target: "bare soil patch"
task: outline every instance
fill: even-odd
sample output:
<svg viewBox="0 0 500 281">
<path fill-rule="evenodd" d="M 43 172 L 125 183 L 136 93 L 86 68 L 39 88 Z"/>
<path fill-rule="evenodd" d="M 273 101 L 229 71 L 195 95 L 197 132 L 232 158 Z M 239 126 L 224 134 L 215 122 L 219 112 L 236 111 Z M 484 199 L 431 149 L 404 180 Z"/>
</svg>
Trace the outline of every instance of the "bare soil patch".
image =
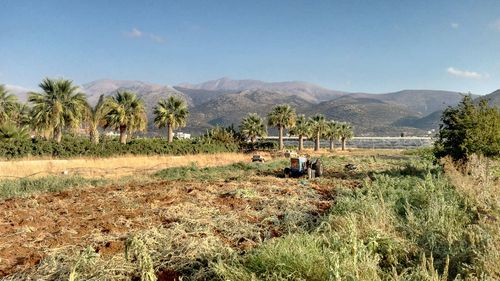
<svg viewBox="0 0 500 281">
<path fill-rule="evenodd" d="M 282 235 L 301 220 L 301 216 L 318 216 L 329 208 L 333 197 L 334 186 L 322 186 L 313 180 L 306 187 L 296 179 L 282 179 L 270 177 L 256 177 L 244 182 L 239 181 L 202 183 L 191 181 L 161 181 L 152 183 L 77 189 L 56 193 L 44 193 L 25 198 L 8 199 L 0 203 L 0 276 L 4 276 L 17 272 L 28 270 L 38 263 L 47 255 L 65 248 L 92 246 L 99 255 L 104 258 L 122 254 L 124 250 L 124 242 L 129 234 L 157 227 L 169 228 L 181 224 L 206 225 L 210 232 L 205 235 L 214 235 L 231 247 L 242 249 L 250 248 L 263 240 Z M 166 280 L 177 276 L 175 272 L 166 270 L 161 273 Z"/>
</svg>

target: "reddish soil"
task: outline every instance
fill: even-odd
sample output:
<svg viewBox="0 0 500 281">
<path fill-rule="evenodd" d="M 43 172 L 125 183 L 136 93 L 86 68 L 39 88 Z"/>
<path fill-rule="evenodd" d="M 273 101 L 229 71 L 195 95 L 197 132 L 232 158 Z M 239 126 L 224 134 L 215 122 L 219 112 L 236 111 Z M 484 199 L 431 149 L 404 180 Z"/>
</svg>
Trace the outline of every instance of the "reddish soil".
<svg viewBox="0 0 500 281">
<path fill-rule="evenodd" d="M 227 192 L 239 187 L 242 183 L 228 183 L 204 184 L 197 182 L 174 182 L 164 181 L 149 184 L 126 186 L 112 186 L 72 190 L 58 193 L 45 193 L 26 198 L 8 199 L 0 203 L 0 277 L 35 266 L 52 249 L 70 246 L 86 247 L 91 244 L 102 257 L 111 256 L 123 251 L 124 241 L 129 233 L 161 225 L 167 227 L 176 220 L 164 215 L 169 207 L 187 201 L 215 206 L 223 212 L 237 212 L 242 220 L 255 224 L 262 219 L 245 212 L 245 207 L 259 206 L 260 202 L 256 200 L 226 196 Z M 315 187 L 321 198 L 309 203 L 317 207 L 315 213 L 320 214 L 326 211 L 330 206 L 333 193 L 331 187 Z M 297 192 L 287 180 L 280 180 L 281 186 L 272 185 L 274 189 L 268 195 L 285 197 Z M 174 272 L 166 270 L 159 273 L 159 280 L 176 280 L 179 276 Z M 250 246 L 240 241 L 226 241 L 230 243 L 237 243 L 236 247 L 245 248 Z M 272 230 L 274 236 L 282 235 L 279 230 Z"/>
</svg>

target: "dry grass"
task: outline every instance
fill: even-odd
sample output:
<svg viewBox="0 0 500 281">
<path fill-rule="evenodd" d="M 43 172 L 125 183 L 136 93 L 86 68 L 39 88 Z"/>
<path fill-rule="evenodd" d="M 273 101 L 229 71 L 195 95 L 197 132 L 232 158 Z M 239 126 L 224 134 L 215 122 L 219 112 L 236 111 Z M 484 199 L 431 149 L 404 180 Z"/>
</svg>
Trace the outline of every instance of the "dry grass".
<svg viewBox="0 0 500 281">
<path fill-rule="evenodd" d="M 205 154 L 178 156 L 133 156 L 106 158 L 95 158 L 60 160 L 32 160 L 0 161 L 0 179 L 6 179 L 30 177 L 40 177 L 50 175 L 59 175 L 66 171 L 70 175 L 76 175 L 85 177 L 100 178 L 117 178 L 137 174 L 150 174 L 162 169 L 176 167 L 192 165 L 193 163 L 200 167 L 204 167 L 225 165 L 237 162 L 250 162 L 251 155 L 239 153 L 221 153 L 219 154 Z"/>
</svg>

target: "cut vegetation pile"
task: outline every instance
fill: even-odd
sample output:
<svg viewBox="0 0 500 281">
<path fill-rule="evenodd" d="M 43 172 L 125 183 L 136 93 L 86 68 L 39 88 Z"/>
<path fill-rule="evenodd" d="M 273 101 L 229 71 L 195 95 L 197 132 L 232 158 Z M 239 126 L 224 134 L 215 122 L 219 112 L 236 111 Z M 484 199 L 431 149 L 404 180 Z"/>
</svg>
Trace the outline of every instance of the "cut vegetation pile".
<svg viewBox="0 0 500 281">
<path fill-rule="evenodd" d="M 94 181 L 73 189 L 71 182 L 58 183 L 58 193 L 42 193 L 23 198 L 4 199 L 0 204 L 0 272 L 6 280 L 180 280 L 309 280 L 497 280 L 500 276 L 499 185 L 498 162 L 492 162 L 484 166 L 482 160 L 469 167 L 469 176 L 464 176 L 447 163 L 444 167 L 432 164 L 431 158 L 412 155 L 377 155 L 373 156 L 323 156 L 325 177 L 312 180 L 280 178 L 282 168 L 288 164 L 288 160 L 278 160 L 263 164 L 238 164 L 209 168 L 188 167 L 167 169 L 141 179 L 102 182 Z M 357 170 L 347 172 L 342 168 L 349 163 L 357 164 Z M 11 182 L 13 189 L 23 189 L 23 184 Z"/>
</svg>

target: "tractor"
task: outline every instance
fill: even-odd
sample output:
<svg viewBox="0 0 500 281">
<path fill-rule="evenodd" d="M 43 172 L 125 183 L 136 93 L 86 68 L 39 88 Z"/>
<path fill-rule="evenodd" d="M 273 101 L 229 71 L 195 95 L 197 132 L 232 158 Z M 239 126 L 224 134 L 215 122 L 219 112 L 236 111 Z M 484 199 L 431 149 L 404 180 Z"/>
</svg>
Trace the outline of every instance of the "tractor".
<svg viewBox="0 0 500 281">
<path fill-rule="evenodd" d="M 290 160 L 290 167 L 286 167 L 284 170 L 284 174 L 286 178 L 293 177 L 300 177 L 304 175 L 307 175 L 309 179 L 322 176 L 323 172 L 323 168 L 320 159 L 311 160 L 306 157 L 291 157 Z"/>
</svg>

